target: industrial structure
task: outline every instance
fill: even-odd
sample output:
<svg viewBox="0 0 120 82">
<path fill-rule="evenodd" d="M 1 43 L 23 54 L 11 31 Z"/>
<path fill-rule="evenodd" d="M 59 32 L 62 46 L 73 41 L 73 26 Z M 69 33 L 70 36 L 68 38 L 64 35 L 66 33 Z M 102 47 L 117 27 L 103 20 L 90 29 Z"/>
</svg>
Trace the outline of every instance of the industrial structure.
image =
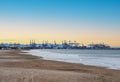
<svg viewBox="0 0 120 82">
<path fill-rule="evenodd" d="M 44 42 L 39 44 L 34 41 L 36 40 L 30 40 L 30 43 L 28 44 L 12 43 L 0 43 L 0 49 L 5 49 L 3 50 L 7 49 L 5 50 L 10 49 L 114 49 L 110 47 L 110 46 L 103 43 L 104 44 L 93 44 L 93 43 L 86 46 L 75 41 L 74 42 L 70 41 L 62 41 L 62 43 L 60 44 L 56 43 L 56 41 L 53 42 L 55 43 L 48 43 L 48 41 L 42 41 Z"/>
</svg>

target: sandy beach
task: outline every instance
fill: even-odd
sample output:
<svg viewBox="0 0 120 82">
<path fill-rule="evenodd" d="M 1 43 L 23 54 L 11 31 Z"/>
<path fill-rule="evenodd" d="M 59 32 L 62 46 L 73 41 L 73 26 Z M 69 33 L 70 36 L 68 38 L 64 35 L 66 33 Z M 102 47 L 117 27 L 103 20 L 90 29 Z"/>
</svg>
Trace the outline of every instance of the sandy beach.
<svg viewBox="0 0 120 82">
<path fill-rule="evenodd" d="M 39 57 L 33 56 L 31 54 L 23 53 L 22 51 L 18 50 L 0 50 L 0 82 L 120 82 L 120 70 L 116 70 L 108 69 L 100 67 L 90 66 L 79 64 L 69 63 L 54 61 L 47 60 L 43 60 L 43 59 Z"/>
</svg>

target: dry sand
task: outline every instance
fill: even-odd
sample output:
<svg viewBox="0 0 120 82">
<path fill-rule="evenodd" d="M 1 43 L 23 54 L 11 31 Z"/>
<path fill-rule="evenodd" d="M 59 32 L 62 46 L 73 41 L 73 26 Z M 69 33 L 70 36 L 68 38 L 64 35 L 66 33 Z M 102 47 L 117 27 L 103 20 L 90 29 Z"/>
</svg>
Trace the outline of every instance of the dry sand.
<svg viewBox="0 0 120 82">
<path fill-rule="evenodd" d="M 43 60 L 42 58 L 30 55 L 31 54 L 22 53 L 21 51 L 15 50 L 0 50 L 0 82 L 120 82 L 120 70 L 116 70 L 108 69 L 100 67 L 89 66 L 80 64 L 69 63 L 46 60 Z"/>
</svg>

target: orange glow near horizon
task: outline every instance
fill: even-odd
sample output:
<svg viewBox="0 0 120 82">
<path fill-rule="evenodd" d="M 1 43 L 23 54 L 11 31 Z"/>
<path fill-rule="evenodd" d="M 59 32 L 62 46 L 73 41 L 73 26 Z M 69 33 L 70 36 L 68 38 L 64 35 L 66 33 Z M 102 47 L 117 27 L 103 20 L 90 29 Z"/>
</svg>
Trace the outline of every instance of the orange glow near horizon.
<svg viewBox="0 0 120 82">
<path fill-rule="evenodd" d="M 36 40 L 37 43 L 41 43 L 44 41 L 42 40 L 52 43 L 53 43 L 55 39 L 57 43 L 60 43 L 65 40 L 68 41 L 70 41 L 69 40 L 73 42 L 76 41 L 82 44 L 86 44 L 85 45 L 89 44 L 93 42 L 94 43 L 103 43 L 107 44 L 111 46 L 120 46 L 119 30 L 118 29 L 114 29 L 108 30 L 110 28 L 99 28 L 103 26 L 94 25 L 90 24 L 86 25 L 86 23 L 82 24 L 83 23 L 77 24 L 72 24 L 68 23 L 64 24 L 62 22 L 59 26 L 59 23 L 55 22 L 44 22 L 38 23 L 40 22 L 36 22 L 30 21 L 32 22 L 20 21 L 14 21 L 14 24 L 12 20 L 12 22 L 5 21 L 1 21 L 0 27 L 2 27 L 0 31 L 0 43 L 11 43 L 9 42 L 23 43 L 28 44 L 30 40 Z M 81 27 L 83 28 L 80 28 Z M 113 31 L 115 32 L 112 32 Z"/>
</svg>

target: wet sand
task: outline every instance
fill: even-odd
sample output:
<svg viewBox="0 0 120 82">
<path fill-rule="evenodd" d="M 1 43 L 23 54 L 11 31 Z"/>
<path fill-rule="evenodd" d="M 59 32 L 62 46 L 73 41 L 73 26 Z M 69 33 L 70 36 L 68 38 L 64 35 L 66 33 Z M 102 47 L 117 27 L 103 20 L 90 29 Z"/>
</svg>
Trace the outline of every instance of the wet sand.
<svg viewBox="0 0 120 82">
<path fill-rule="evenodd" d="M 0 50 L 0 82 L 120 82 L 120 70 L 116 70 L 108 69 L 100 67 L 90 66 L 79 64 L 69 63 L 54 61 L 47 60 L 43 60 L 43 59 L 39 57 L 33 56 L 31 54 L 23 53 L 22 51 L 18 50 Z"/>
</svg>

